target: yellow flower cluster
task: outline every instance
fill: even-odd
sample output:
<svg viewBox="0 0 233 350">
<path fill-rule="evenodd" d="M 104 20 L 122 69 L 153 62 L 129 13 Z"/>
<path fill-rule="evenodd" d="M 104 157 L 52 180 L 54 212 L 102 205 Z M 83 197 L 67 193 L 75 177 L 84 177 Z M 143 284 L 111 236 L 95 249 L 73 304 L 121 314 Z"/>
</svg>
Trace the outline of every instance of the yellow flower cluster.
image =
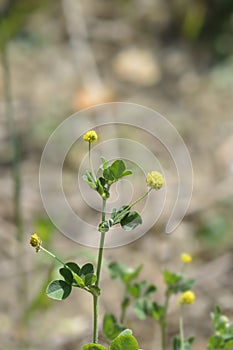
<svg viewBox="0 0 233 350">
<path fill-rule="evenodd" d="M 148 186 L 149 187 L 157 190 L 161 189 L 164 184 L 165 181 L 163 175 L 160 173 L 156 171 L 149 172 L 146 178 L 146 182 Z"/>
<path fill-rule="evenodd" d="M 183 254 L 182 253 L 180 257 L 181 261 L 185 264 L 188 264 L 192 262 L 192 256 L 190 254 L 184 253 Z"/>
<path fill-rule="evenodd" d="M 196 298 L 194 292 L 190 290 L 188 291 L 187 291 L 181 294 L 180 298 L 179 298 L 178 302 L 180 305 L 187 304 L 193 304 Z"/>
<path fill-rule="evenodd" d="M 98 136 L 96 132 L 93 130 L 91 130 L 86 133 L 85 134 L 83 137 L 84 140 L 91 143 L 92 142 L 93 142 L 98 140 Z"/>
<path fill-rule="evenodd" d="M 33 234 L 32 234 L 30 238 L 30 242 L 31 246 L 35 248 L 37 253 L 39 251 L 41 247 L 42 241 L 39 236 L 35 233 Z"/>
</svg>

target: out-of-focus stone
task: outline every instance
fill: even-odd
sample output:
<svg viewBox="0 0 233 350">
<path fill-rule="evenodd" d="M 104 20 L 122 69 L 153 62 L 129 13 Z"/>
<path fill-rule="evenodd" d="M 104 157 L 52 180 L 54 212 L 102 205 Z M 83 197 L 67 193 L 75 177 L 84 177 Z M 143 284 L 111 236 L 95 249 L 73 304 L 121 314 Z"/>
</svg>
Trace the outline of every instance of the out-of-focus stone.
<svg viewBox="0 0 233 350">
<path fill-rule="evenodd" d="M 113 69 L 120 77 L 123 80 L 145 86 L 151 86 L 157 84 L 161 79 L 161 70 L 155 57 L 150 51 L 133 47 L 129 49 L 123 51 L 119 53 L 113 61 Z"/>
<path fill-rule="evenodd" d="M 114 95 L 112 91 L 108 88 L 107 87 L 101 88 L 97 87 L 93 86 L 95 87 L 90 87 L 90 89 L 88 90 L 84 88 L 84 89 L 77 91 L 74 95 L 72 103 L 72 108 L 76 111 L 78 110 L 87 108 L 91 106 L 103 103 L 112 102 L 114 101 Z"/>
</svg>

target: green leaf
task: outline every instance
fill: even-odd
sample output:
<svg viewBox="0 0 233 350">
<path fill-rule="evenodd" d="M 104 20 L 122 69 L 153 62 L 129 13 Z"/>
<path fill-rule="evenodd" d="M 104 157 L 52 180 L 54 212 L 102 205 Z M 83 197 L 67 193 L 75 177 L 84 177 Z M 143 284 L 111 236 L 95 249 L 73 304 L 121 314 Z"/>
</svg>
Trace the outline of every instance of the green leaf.
<svg viewBox="0 0 233 350">
<path fill-rule="evenodd" d="M 85 287 L 85 284 L 82 278 L 76 274 L 73 275 L 75 285 L 74 283 L 75 288 L 76 287 L 83 288 Z"/>
<path fill-rule="evenodd" d="M 148 300 L 146 298 L 142 298 L 137 300 L 136 301 L 133 306 L 133 308 L 138 318 L 142 320 L 146 319 L 147 317 L 151 315 L 151 311 L 152 307 L 153 304 Z"/>
<path fill-rule="evenodd" d="M 97 187 L 96 189 L 98 193 L 103 197 L 101 198 L 107 199 L 111 196 L 110 195 L 109 189 L 110 185 L 107 180 L 102 177 L 99 177 L 97 180 Z"/>
<path fill-rule="evenodd" d="M 87 344 L 83 346 L 82 350 L 108 350 L 107 348 L 99 344 Z"/>
<path fill-rule="evenodd" d="M 85 183 L 87 183 L 91 188 L 96 189 L 96 182 L 91 172 L 87 171 L 82 177 Z"/>
<path fill-rule="evenodd" d="M 67 266 L 68 266 L 72 272 L 73 272 L 78 275 L 80 275 L 80 267 L 74 262 L 69 262 L 64 265 Z"/>
<path fill-rule="evenodd" d="M 167 294 L 170 295 L 173 293 L 175 294 L 179 292 L 184 292 L 191 289 L 195 282 L 195 280 L 193 279 L 187 279 L 183 276 L 180 274 L 173 273 L 167 270 L 163 271 L 164 281 L 166 283 L 168 287 L 167 290 Z"/>
<path fill-rule="evenodd" d="M 133 297 L 137 298 L 143 295 L 144 290 L 145 291 L 147 284 L 147 283 L 144 279 L 144 281 L 139 282 L 141 283 L 136 283 L 132 285 L 128 285 L 128 287 L 127 288 L 129 292 Z"/>
<path fill-rule="evenodd" d="M 233 340 L 228 341 L 225 345 L 224 350 L 232 350 L 233 346 Z"/>
<path fill-rule="evenodd" d="M 117 321 L 114 315 L 109 314 L 105 314 L 104 316 L 103 323 L 103 333 L 106 338 L 110 340 L 112 340 L 116 338 L 124 329 L 125 328 L 117 324 Z"/>
<path fill-rule="evenodd" d="M 101 163 L 102 161 L 101 169 L 104 170 L 108 168 L 109 166 L 109 162 L 106 158 L 102 157 L 100 157 Z"/>
<path fill-rule="evenodd" d="M 160 324 L 164 322 L 165 312 L 165 307 L 160 305 L 155 302 L 153 302 L 152 305 L 151 315 L 156 321 L 160 322 Z"/>
<path fill-rule="evenodd" d="M 127 169 L 126 171 L 126 167 L 125 164 L 122 160 L 118 160 L 114 161 L 109 167 L 109 163 L 105 161 L 104 163 L 102 159 L 103 178 L 104 177 L 107 181 L 111 182 L 108 184 L 110 184 L 117 181 L 123 177 L 127 176 L 133 173 L 132 172 L 132 171 Z"/>
<path fill-rule="evenodd" d="M 103 172 L 103 176 L 110 184 L 114 182 L 115 180 L 114 176 L 110 170 L 110 167 L 108 167 L 104 169 Z"/>
<path fill-rule="evenodd" d="M 182 345 L 180 337 L 177 336 L 173 338 L 172 346 L 172 350 L 191 350 L 192 346 L 193 343 L 195 338 L 194 337 L 190 337 L 189 339 L 183 341 L 183 348 Z M 219 348 L 218 350 L 220 350 Z"/>
<path fill-rule="evenodd" d="M 130 329 L 125 329 L 118 335 L 120 336 L 126 334 L 132 335 L 133 333 L 134 332 Z"/>
<path fill-rule="evenodd" d="M 215 335 L 209 338 L 208 346 L 208 350 L 228 350 L 232 349 L 233 341 L 233 324 L 231 324 L 228 318 L 221 313 L 221 309 L 217 306 L 216 306 L 213 313 L 211 315 L 212 322 L 215 334 Z"/>
<path fill-rule="evenodd" d="M 164 278 L 164 282 L 168 285 L 173 285 L 177 283 L 181 280 L 182 276 L 180 274 L 176 274 L 171 272 L 167 270 L 166 269 L 163 273 Z"/>
<path fill-rule="evenodd" d="M 81 274 L 81 270 L 79 266 L 74 262 L 69 262 L 64 265 L 67 266 L 73 273 L 73 279 L 75 283 L 76 283 L 78 287 L 83 288 L 85 286 L 84 282 L 80 276 Z"/>
<path fill-rule="evenodd" d="M 122 334 L 124 335 L 120 335 L 115 339 L 114 339 L 110 346 L 110 350 L 138 350 L 138 343 L 136 339 L 136 338 L 129 334 Z"/>
<path fill-rule="evenodd" d="M 143 280 L 142 282 L 136 283 L 132 285 L 128 285 L 127 289 L 132 296 L 136 298 L 143 296 L 147 298 L 149 298 L 156 290 L 156 289 L 155 285 L 148 285 L 147 281 Z"/>
<path fill-rule="evenodd" d="M 93 264 L 89 263 L 88 263 L 84 265 L 83 265 L 80 272 L 81 277 L 83 274 L 84 276 L 91 273 L 93 274 L 94 272 L 94 268 Z"/>
<path fill-rule="evenodd" d="M 122 177 L 122 175 L 124 172 L 126 168 L 125 163 L 121 160 L 117 160 L 113 162 L 110 167 L 110 170 L 116 180 L 117 180 Z"/>
<path fill-rule="evenodd" d="M 157 289 L 155 285 L 151 284 L 147 287 L 147 288 L 145 292 L 144 291 L 144 296 L 146 297 L 150 297 Z"/>
<path fill-rule="evenodd" d="M 135 211 L 131 211 L 126 215 L 124 217 L 120 222 L 120 223 L 122 227 L 125 231 L 130 231 L 134 229 L 139 225 L 142 224 L 142 220 L 140 215 L 136 212 Z"/>
<path fill-rule="evenodd" d="M 130 170 L 126 170 L 123 172 L 121 177 L 124 177 L 132 174 L 132 171 Z"/>
<path fill-rule="evenodd" d="M 131 282 L 133 279 L 137 278 L 139 274 L 143 267 L 143 265 L 142 264 L 137 267 L 134 269 L 131 268 L 121 263 L 115 262 L 111 262 L 108 267 L 110 272 L 110 277 L 114 279 L 115 278 L 120 278 L 123 282 L 127 284 Z"/>
<path fill-rule="evenodd" d="M 89 273 L 85 275 L 84 280 L 85 285 L 88 286 L 93 285 L 96 281 L 97 277 L 92 273 Z"/>
<path fill-rule="evenodd" d="M 113 219 L 113 225 L 120 223 L 121 220 L 128 214 L 130 209 L 128 205 L 123 205 L 122 208 L 121 206 L 117 212 L 115 208 L 112 210 L 111 216 L 112 221 Z"/>
<path fill-rule="evenodd" d="M 60 268 L 59 272 L 64 279 L 68 284 L 72 284 L 73 282 L 73 275 L 69 268 L 63 267 L 64 268 Z"/>
<path fill-rule="evenodd" d="M 65 281 L 61 280 L 55 280 L 50 283 L 47 288 L 46 293 L 48 296 L 49 297 L 56 300 L 63 300 L 67 298 L 70 294 L 72 289 L 71 285 L 67 284 Z"/>
</svg>

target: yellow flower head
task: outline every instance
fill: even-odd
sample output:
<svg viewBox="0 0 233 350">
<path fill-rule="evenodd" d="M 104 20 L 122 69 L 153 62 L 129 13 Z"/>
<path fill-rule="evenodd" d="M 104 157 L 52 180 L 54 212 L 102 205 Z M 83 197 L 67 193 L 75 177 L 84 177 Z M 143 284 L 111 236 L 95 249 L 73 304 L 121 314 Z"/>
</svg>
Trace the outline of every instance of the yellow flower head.
<svg viewBox="0 0 233 350">
<path fill-rule="evenodd" d="M 84 140 L 91 143 L 92 142 L 96 141 L 98 140 L 98 136 L 96 132 L 93 130 L 91 130 L 87 132 L 83 137 Z"/>
<path fill-rule="evenodd" d="M 192 262 L 192 256 L 190 254 L 184 253 L 183 254 L 182 253 L 180 257 L 181 261 L 185 264 L 188 264 Z"/>
<path fill-rule="evenodd" d="M 30 238 L 30 242 L 31 246 L 35 248 L 37 253 L 39 251 L 41 247 L 42 241 L 39 236 L 35 233 L 33 234 L 32 234 Z"/>
<path fill-rule="evenodd" d="M 165 181 L 163 175 L 160 173 L 156 171 L 149 172 L 146 178 L 146 182 L 149 187 L 153 189 L 159 190 L 163 186 Z"/>
<path fill-rule="evenodd" d="M 180 298 L 179 298 L 178 302 L 180 305 L 187 304 L 193 304 L 196 298 L 194 292 L 190 290 L 188 291 L 187 291 L 181 294 Z"/>
</svg>

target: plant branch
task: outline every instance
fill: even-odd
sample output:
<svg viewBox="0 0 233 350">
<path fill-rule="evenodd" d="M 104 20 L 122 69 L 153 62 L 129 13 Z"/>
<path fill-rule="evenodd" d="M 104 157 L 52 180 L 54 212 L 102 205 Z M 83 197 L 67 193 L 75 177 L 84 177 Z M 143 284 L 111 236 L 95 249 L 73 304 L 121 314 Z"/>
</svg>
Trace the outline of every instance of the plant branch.
<svg viewBox="0 0 233 350">
<path fill-rule="evenodd" d="M 104 247 L 105 233 L 106 232 L 101 232 L 101 235 L 99 249 L 97 265 L 97 274 L 96 272 L 97 279 L 95 285 L 95 286 L 99 288 L 100 281 L 100 277 L 102 264 Z M 93 302 L 94 316 L 93 335 L 93 341 L 94 343 L 98 343 L 98 297 L 97 295 L 93 295 Z M 105 220 L 106 212 L 105 214 L 106 208 L 106 201 L 107 200 L 103 199 L 102 206 L 102 222 L 106 221 Z"/>
<path fill-rule="evenodd" d="M 180 336 L 181 344 L 181 350 L 184 350 L 184 338 L 183 323 L 183 312 L 182 314 L 183 309 L 181 305 L 180 307 L 179 323 Z"/>
<path fill-rule="evenodd" d="M 162 350 L 166 350 L 166 337 L 167 321 L 167 313 L 169 302 L 170 296 L 167 292 L 166 294 L 166 297 L 164 305 L 164 317 L 162 323 L 160 323 L 161 331 L 161 342 Z"/>
</svg>

